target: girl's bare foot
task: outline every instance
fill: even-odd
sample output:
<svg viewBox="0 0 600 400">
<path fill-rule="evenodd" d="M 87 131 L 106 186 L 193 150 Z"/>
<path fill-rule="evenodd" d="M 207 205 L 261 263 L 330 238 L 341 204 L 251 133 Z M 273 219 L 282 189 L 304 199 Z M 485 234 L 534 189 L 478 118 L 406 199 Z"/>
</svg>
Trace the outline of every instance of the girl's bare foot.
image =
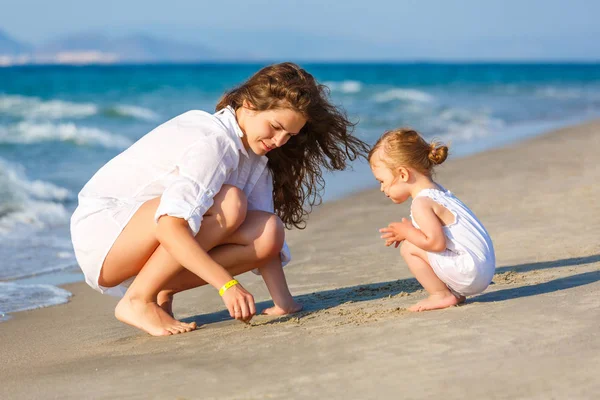
<svg viewBox="0 0 600 400">
<path fill-rule="evenodd" d="M 300 304 L 295 302 L 288 307 L 284 308 L 276 305 L 267 309 L 263 310 L 261 314 L 264 315 L 280 316 L 295 313 L 301 311 L 304 307 Z"/>
<path fill-rule="evenodd" d="M 158 294 L 157 298 L 157 302 L 158 306 L 166 312 L 169 316 L 174 317 L 173 310 L 172 311 L 173 298 L 173 294 L 170 292 L 162 291 Z"/>
<path fill-rule="evenodd" d="M 408 308 L 409 311 L 417 312 L 431 310 L 447 308 L 464 302 L 466 298 L 463 296 L 457 297 L 450 292 L 440 294 L 432 294 L 427 298 Z"/>
<path fill-rule="evenodd" d="M 115 315 L 117 319 L 144 331 L 154 336 L 163 336 L 188 332 L 196 329 L 196 324 L 193 322 L 188 324 L 175 320 L 154 302 L 148 302 L 138 299 L 133 299 L 126 296 L 121 299 L 115 309 Z"/>
</svg>

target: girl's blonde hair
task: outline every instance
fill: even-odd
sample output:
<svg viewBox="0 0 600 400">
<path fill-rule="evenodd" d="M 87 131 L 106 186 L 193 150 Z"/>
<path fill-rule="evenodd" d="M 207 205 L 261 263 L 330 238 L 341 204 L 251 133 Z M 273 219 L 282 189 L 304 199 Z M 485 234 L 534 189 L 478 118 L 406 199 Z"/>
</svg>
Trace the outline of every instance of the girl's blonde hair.
<svg viewBox="0 0 600 400">
<path fill-rule="evenodd" d="M 268 166 L 273 178 L 273 194 L 275 211 L 287 227 L 295 226 L 303 229 L 306 217 L 312 206 L 320 202 L 324 183 L 322 169 L 330 170 L 344 170 L 349 162 L 359 157 L 366 157 L 368 145 L 352 134 L 354 124 L 348 120 L 344 112 L 329 101 L 329 89 L 316 81 L 312 75 L 294 63 L 287 62 L 268 66 L 260 70 L 241 85 L 226 93 L 216 106 L 217 111 L 229 105 L 235 109 L 241 108 L 246 100 L 255 111 L 289 108 L 303 115 L 308 120 L 298 135 L 293 135 L 284 146 L 268 152 Z"/>
<path fill-rule="evenodd" d="M 441 164 L 446 160 L 448 153 L 448 148 L 445 144 L 435 141 L 428 143 L 414 130 L 407 128 L 402 128 L 385 132 L 370 151 L 368 157 L 371 163 L 373 155 L 381 148 L 385 156 L 381 160 L 387 167 L 393 171 L 402 166 L 412 168 L 425 175 L 431 177 L 434 166 Z"/>
</svg>

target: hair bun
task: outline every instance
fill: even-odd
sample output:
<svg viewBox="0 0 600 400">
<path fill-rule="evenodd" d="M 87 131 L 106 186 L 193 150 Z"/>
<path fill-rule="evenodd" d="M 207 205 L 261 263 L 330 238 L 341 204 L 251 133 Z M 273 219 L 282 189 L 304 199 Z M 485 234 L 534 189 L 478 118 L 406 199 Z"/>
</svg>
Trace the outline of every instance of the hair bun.
<svg viewBox="0 0 600 400">
<path fill-rule="evenodd" d="M 437 142 L 432 142 L 430 145 L 430 151 L 428 155 L 428 158 L 434 165 L 438 165 L 442 163 L 446 160 L 448 153 L 448 148 L 447 146 Z"/>
</svg>

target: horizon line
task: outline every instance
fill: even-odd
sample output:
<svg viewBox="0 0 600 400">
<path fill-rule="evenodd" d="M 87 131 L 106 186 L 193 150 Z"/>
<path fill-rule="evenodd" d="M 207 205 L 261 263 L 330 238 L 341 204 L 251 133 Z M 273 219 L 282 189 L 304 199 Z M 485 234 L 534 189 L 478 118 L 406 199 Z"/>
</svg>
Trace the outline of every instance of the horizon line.
<svg viewBox="0 0 600 400">
<path fill-rule="evenodd" d="M 222 59 L 183 61 L 135 61 L 104 63 L 34 63 L 7 65 L 0 65 L 0 68 L 61 67 L 119 67 L 162 66 L 227 65 L 257 65 L 289 62 L 316 65 L 361 65 L 365 64 L 372 65 L 591 65 L 600 65 L 600 59 L 587 60 L 583 59 L 552 58 L 544 59 L 428 59 L 397 59 L 332 59 L 328 60 L 302 59 L 292 59 L 266 58 L 264 59 L 242 59 L 238 60 Z"/>
</svg>

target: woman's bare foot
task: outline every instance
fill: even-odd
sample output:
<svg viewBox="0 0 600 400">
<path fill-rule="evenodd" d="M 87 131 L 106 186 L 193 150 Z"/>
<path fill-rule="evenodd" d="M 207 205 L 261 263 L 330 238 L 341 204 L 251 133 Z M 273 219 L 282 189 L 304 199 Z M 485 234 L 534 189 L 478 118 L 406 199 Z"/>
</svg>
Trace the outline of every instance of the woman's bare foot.
<svg viewBox="0 0 600 400">
<path fill-rule="evenodd" d="M 173 298 L 173 294 L 170 292 L 164 291 L 160 291 L 157 297 L 157 302 L 158 306 L 162 309 L 170 316 L 174 318 L 173 309 L 172 311 Z"/>
<path fill-rule="evenodd" d="M 194 322 L 187 324 L 174 319 L 155 303 L 131 298 L 126 296 L 121 299 L 115 309 L 115 315 L 117 319 L 144 331 L 154 336 L 163 336 L 188 332 L 196 329 L 196 325 Z"/>
<path fill-rule="evenodd" d="M 450 307 L 462 303 L 467 299 L 463 296 L 457 297 L 450 292 L 441 294 L 432 294 L 427 298 L 408 308 L 409 311 L 418 312 L 430 310 L 441 309 Z"/>
<path fill-rule="evenodd" d="M 300 311 L 304 308 L 301 304 L 294 302 L 291 306 L 287 307 L 284 308 L 276 305 L 267 309 L 263 310 L 261 314 L 264 315 L 281 316 L 283 315 L 295 313 Z"/>
</svg>

